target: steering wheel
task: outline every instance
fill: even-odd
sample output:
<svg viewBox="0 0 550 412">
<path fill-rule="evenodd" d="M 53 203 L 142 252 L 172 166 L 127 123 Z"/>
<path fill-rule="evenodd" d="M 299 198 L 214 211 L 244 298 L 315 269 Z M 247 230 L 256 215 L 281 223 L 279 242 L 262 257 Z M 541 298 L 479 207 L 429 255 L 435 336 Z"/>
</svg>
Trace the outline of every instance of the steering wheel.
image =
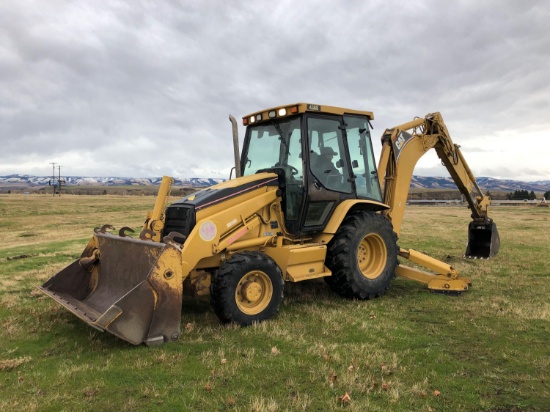
<svg viewBox="0 0 550 412">
<path fill-rule="evenodd" d="M 290 170 L 293 177 L 294 176 L 298 174 L 299 174 L 299 173 L 298 169 L 291 165 L 287 165 L 287 166 Z"/>
<path fill-rule="evenodd" d="M 284 169 L 286 174 L 289 170 L 291 176 L 295 176 L 295 175 L 299 174 L 299 170 L 293 166 L 288 164 L 284 165 L 283 165 L 278 162 L 273 166 L 275 167 Z"/>
</svg>

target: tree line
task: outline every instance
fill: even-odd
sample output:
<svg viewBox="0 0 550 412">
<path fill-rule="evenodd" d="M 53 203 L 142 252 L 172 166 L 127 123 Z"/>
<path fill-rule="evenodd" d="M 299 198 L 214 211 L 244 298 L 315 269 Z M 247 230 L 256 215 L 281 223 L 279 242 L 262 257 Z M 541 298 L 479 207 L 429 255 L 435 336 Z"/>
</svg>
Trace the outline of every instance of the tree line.
<svg viewBox="0 0 550 412">
<path fill-rule="evenodd" d="M 537 199 L 536 195 L 533 191 L 529 192 L 526 190 L 515 190 L 514 192 L 510 193 L 507 194 L 507 199 L 510 200 L 533 200 Z M 549 200 L 550 196 L 550 191 L 548 191 L 544 193 L 544 198 Z"/>
</svg>

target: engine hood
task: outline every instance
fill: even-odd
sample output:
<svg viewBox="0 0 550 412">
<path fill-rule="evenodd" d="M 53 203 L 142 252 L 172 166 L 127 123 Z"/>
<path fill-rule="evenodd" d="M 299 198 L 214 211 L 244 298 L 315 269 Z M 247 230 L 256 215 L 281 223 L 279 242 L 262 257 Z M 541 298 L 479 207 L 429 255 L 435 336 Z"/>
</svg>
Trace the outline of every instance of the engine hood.
<svg viewBox="0 0 550 412">
<path fill-rule="evenodd" d="M 278 186 L 278 176 L 274 173 L 258 173 L 256 174 L 237 178 L 223 182 L 184 197 L 179 200 L 172 203 L 172 206 L 183 204 L 193 206 L 196 211 L 214 205 L 263 186 Z"/>
</svg>

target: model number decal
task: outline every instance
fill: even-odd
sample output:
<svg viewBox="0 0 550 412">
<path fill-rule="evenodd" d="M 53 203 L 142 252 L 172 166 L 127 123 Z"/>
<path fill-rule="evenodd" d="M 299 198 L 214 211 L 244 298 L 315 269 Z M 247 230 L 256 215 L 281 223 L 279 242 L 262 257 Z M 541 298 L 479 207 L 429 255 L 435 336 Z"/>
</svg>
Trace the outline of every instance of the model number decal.
<svg viewBox="0 0 550 412">
<path fill-rule="evenodd" d="M 396 146 L 398 150 L 401 150 L 403 146 L 405 143 L 405 139 L 402 134 L 400 134 L 396 142 Z"/>
</svg>

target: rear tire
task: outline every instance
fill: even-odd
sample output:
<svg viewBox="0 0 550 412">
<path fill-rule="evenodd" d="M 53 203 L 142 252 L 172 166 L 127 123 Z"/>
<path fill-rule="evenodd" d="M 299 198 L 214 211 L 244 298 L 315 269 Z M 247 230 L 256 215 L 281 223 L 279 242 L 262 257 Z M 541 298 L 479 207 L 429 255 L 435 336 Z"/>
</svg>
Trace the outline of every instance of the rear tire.
<svg viewBox="0 0 550 412">
<path fill-rule="evenodd" d="M 276 314 L 282 301 L 284 284 L 282 272 L 273 259 L 260 252 L 245 252 L 236 254 L 222 264 L 214 276 L 210 288 L 211 304 L 218 318 L 225 323 L 235 322 L 244 326 L 269 319 Z"/>
<path fill-rule="evenodd" d="M 395 276 L 398 255 L 397 236 L 393 230 L 391 223 L 383 216 L 372 212 L 359 211 L 347 216 L 328 246 L 326 265 L 332 272 L 332 276 L 324 278 L 333 291 L 346 298 L 369 299 L 382 296 L 390 286 L 391 281 Z"/>
</svg>

